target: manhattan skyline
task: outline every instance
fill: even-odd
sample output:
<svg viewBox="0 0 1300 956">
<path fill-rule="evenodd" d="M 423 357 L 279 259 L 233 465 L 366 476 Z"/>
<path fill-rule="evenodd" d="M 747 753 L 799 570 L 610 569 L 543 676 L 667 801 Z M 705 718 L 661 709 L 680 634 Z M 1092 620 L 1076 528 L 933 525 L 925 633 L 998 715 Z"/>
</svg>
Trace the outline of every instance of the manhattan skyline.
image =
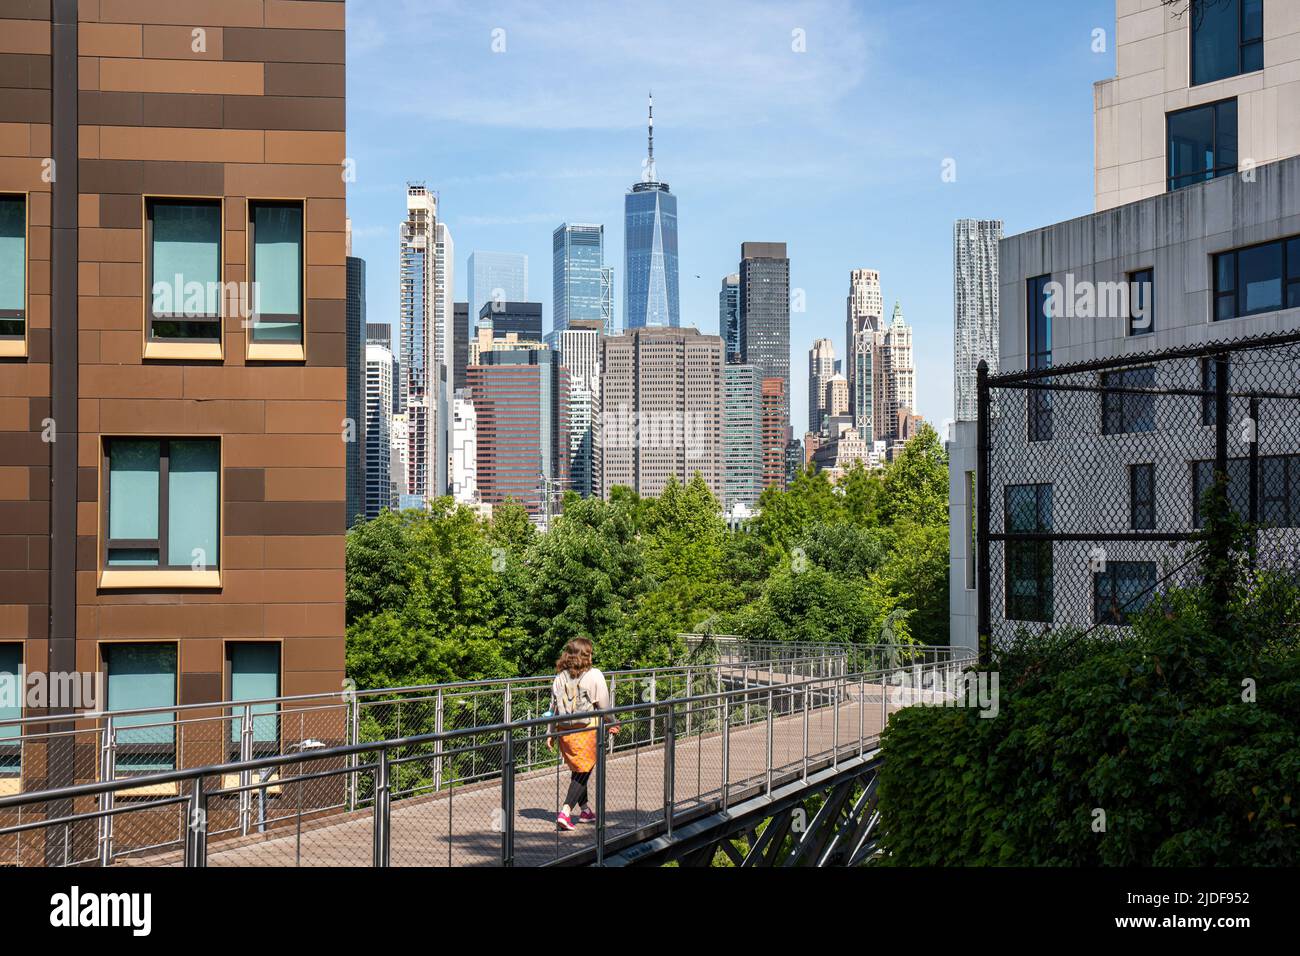
<svg viewBox="0 0 1300 956">
<path fill-rule="evenodd" d="M 951 1 L 902 10 L 875 3 L 747 4 L 742 18 L 732 4 L 663 4 L 652 31 L 628 12 L 581 4 L 540 14 L 509 2 L 468 10 L 424 0 L 400 0 L 391 14 L 349 5 L 349 152 L 357 172 L 349 191 L 355 254 L 368 261 L 370 321 L 391 323 L 397 314 L 397 233 L 407 180 L 422 180 L 440 194 L 440 214 L 457 239 L 456 300 L 465 298 L 465 261 L 474 249 L 525 252 L 542 275 L 550 272 L 552 230 L 567 220 L 605 225 L 607 263 L 613 263 L 617 327 L 624 328 L 623 201 L 644 160 L 646 91 L 656 96 L 655 152 L 658 171 L 679 199 L 681 323 L 717 335 L 718 285 L 734 268 L 741 241 L 785 241 L 791 260 L 791 288 L 803 292 L 805 311 L 791 313 L 791 421 L 807 420 L 805 351 L 820 336 L 841 340 L 849 270 L 879 269 L 886 302 L 899 301 L 916 331 L 917 411 L 938 426 L 952 416 L 952 222 L 961 217 L 1002 217 L 1008 235 L 1092 211 L 1090 83 L 1114 74 L 1113 4 L 1088 0 L 1065 11 L 1009 0 L 981 12 Z M 406 54 L 438 58 L 443 84 L 437 97 L 403 85 L 392 64 Z M 1106 30 L 1106 52 L 1093 53 L 1093 29 Z M 955 160 L 956 182 L 942 179 L 945 160 Z M 531 290 L 545 305 L 547 329 L 553 321 L 550 297 Z M 906 66 L 922 58 L 935 66 L 921 74 Z M 1031 63 L 1019 53 L 1029 47 L 1042 55 Z"/>
</svg>

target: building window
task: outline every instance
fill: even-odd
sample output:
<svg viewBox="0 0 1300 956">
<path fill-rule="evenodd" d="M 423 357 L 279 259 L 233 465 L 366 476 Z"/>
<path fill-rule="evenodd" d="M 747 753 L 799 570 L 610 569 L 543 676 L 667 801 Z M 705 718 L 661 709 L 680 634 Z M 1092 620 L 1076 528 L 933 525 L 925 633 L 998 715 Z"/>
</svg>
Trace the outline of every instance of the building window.
<svg viewBox="0 0 1300 956">
<path fill-rule="evenodd" d="M 1263 69 L 1263 0 L 1192 0 L 1191 20 L 1191 85 L 1195 86 Z"/>
<path fill-rule="evenodd" d="M 1201 358 L 1201 391 L 1204 393 L 1201 398 L 1201 417 L 1203 426 L 1211 426 L 1216 424 L 1217 418 L 1217 370 L 1218 366 L 1215 356 Z M 1231 368 L 1229 364 L 1226 368 L 1229 381 L 1231 377 Z M 1231 388 L 1230 381 L 1224 387 Z"/>
<path fill-rule="evenodd" d="M 169 643 L 112 643 L 104 646 L 104 661 L 107 674 L 107 710 L 115 712 L 176 706 L 177 645 Z M 115 717 L 117 770 L 127 774 L 166 771 L 175 768 L 175 712 L 161 712 Z"/>
<path fill-rule="evenodd" d="M 1284 528 L 1300 528 L 1300 455 L 1260 456 L 1258 463 L 1258 524 L 1263 527 Z M 1228 496 L 1230 507 L 1239 520 L 1249 521 L 1250 479 L 1249 458 L 1233 458 L 1228 460 Z M 1202 507 L 1204 497 L 1214 481 L 1214 461 L 1193 462 L 1193 523 L 1196 528 L 1203 528 L 1205 523 Z"/>
<path fill-rule="evenodd" d="M 1130 493 L 1131 509 L 1130 526 L 1131 530 L 1154 530 L 1156 526 L 1155 495 L 1155 473 L 1154 464 L 1135 464 L 1130 467 Z"/>
<path fill-rule="evenodd" d="M 1128 623 L 1132 616 L 1148 606 L 1156 587 L 1156 564 L 1152 562 L 1107 562 L 1104 571 L 1094 572 L 1094 623 L 1122 626 Z"/>
<path fill-rule="evenodd" d="M 148 199 L 146 223 L 146 273 L 151 291 L 150 340 L 160 342 L 220 343 L 222 298 L 221 261 L 222 208 L 219 200 Z"/>
<path fill-rule="evenodd" d="M 1128 334 L 1132 336 L 1151 334 L 1155 330 L 1154 289 L 1154 270 L 1149 268 L 1129 273 L 1129 301 Z"/>
<path fill-rule="evenodd" d="M 1155 430 L 1155 395 L 1116 389 L 1155 390 L 1156 377 L 1154 365 L 1111 372 L 1101 374 L 1102 398 L 1102 435 L 1150 432 Z"/>
<path fill-rule="evenodd" d="M 0 721 L 15 720 L 22 717 L 25 692 L 22 670 L 23 645 L 16 643 L 0 644 Z M 0 724 L 0 778 L 21 775 L 21 738 L 23 731 L 22 724 Z"/>
<path fill-rule="evenodd" d="M 1006 543 L 1007 566 L 1006 575 L 1006 617 L 1011 620 L 1050 622 L 1053 616 L 1053 553 L 1051 540 L 1013 540 Z M 1005 526 L 1008 533 L 1044 533 L 1052 531 L 1052 487 L 1049 483 L 1007 486 L 1004 493 Z"/>
<path fill-rule="evenodd" d="M 1238 160 L 1237 104 L 1235 100 L 1220 101 L 1167 114 L 1168 191 L 1171 191 L 1237 172 Z"/>
<path fill-rule="evenodd" d="M 104 441 L 105 569 L 215 571 L 219 566 L 220 512 L 220 448 L 219 439 L 169 439 L 115 438 Z"/>
<path fill-rule="evenodd" d="M 299 202 L 283 202 L 249 201 L 249 217 L 250 269 L 252 321 L 250 327 L 250 342 L 254 345 L 301 345 L 303 341 L 304 265 L 303 247 L 304 227 L 303 203 Z"/>
<path fill-rule="evenodd" d="M 1029 370 L 1050 369 L 1052 360 L 1052 310 L 1048 289 L 1051 279 L 1051 275 L 1043 275 L 1027 280 L 1027 361 Z M 1030 388 L 1027 392 L 1028 441 L 1045 441 L 1052 439 L 1053 429 L 1051 392 L 1042 389 Z"/>
<path fill-rule="evenodd" d="M 226 647 L 228 681 L 227 699 L 231 701 L 263 700 L 280 696 L 280 644 L 266 642 L 228 643 Z M 279 753 L 279 721 L 277 705 L 273 703 L 251 704 L 251 730 L 254 757 Z M 231 708 L 230 735 L 232 759 L 238 759 L 243 731 L 243 708 Z"/>
<path fill-rule="evenodd" d="M 975 471 L 969 471 L 965 473 L 966 484 L 968 537 L 967 546 L 968 552 L 966 564 L 966 589 L 973 590 L 977 587 L 978 535 L 978 508 L 977 479 Z"/>
<path fill-rule="evenodd" d="M 0 355 L 25 355 L 27 301 L 26 297 L 27 245 L 26 198 L 19 195 L 0 195 Z"/>
<path fill-rule="evenodd" d="M 1300 307 L 1300 237 L 1292 237 L 1219 254 L 1214 257 L 1214 319 L 1218 321 L 1292 308 Z"/>
</svg>

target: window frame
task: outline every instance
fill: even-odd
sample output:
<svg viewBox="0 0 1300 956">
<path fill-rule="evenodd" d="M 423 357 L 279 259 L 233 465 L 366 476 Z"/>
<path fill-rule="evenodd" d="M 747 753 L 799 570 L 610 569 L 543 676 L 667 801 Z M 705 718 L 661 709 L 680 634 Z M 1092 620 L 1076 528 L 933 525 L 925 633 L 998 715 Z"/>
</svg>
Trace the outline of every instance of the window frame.
<svg viewBox="0 0 1300 956">
<path fill-rule="evenodd" d="M 225 196 L 145 194 L 142 198 L 143 322 L 142 356 L 147 359 L 180 360 L 207 360 L 220 361 L 224 360 L 226 248 L 225 238 L 226 224 Z M 161 321 L 211 322 L 211 319 L 159 316 L 153 313 L 153 206 L 159 203 L 166 205 L 214 205 L 220 212 L 220 224 L 218 232 L 218 282 L 221 288 L 218 298 L 216 320 L 218 332 L 216 339 L 157 337 L 154 333 L 154 322 Z"/>
<path fill-rule="evenodd" d="M 1150 584 L 1142 590 L 1148 602 L 1156 595 L 1159 584 L 1158 567 L 1156 561 L 1107 561 L 1105 571 L 1092 571 L 1093 620 L 1094 626 L 1106 626 L 1123 627 L 1130 626 L 1133 615 L 1141 612 L 1148 605 L 1143 604 L 1126 611 L 1118 607 L 1119 596 L 1117 592 L 1118 577 L 1114 570 L 1122 568 L 1150 568 Z M 1101 613 L 1100 606 L 1103 595 L 1101 588 L 1103 579 L 1109 584 L 1108 595 L 1110 607 L 1105 618 Z M 1146 581 L 1145 574 L 1142 581 Z"/>
<path fill-rule="evenodd" d="M 111 688 L 110 649 L 122 647 L 167 646 L 175 649 L 175 667 L 173 677 L 173 711 L 158 711 L 153 717 L 161 718 L 171 713 L 172 743 L 156 742 L 121 742 L 120 735 L 136 729 L 131 726 L 114 728 L 119 737 L 115 745 L 115 756 L 159 754 L 169 757 L 172 771 L 177 769 L 179 752 L 178 742 L 181 677 L 182 673 L 182 640 L 169 638 L 147 639 L 132 638 L 123 640 L 99 640 L 98 645 L 98 656 L 104 681 L 104 695 L 103 710 L 105 714 L 119 716 L 123 713 L 129 714 L 131 709 L 112 711 Z M 152 769 L 126 769 L 115 763 L 115 779 L 147 776 L 164 771 Z M 138 791 L 132 790 L 120 791 L 118 797 L 143 796 L 149 794 L 143 787 Z M 162 787 L 175 788 L 177 784 L 163 784 Z"/>
<path fill-rule="evenodd" d="M 245 336 L 245 358 L 252 361 L 275 361 L 304 362 L 307 337 L 308 285 L 307 255 L 308 221 L 308 202 L 306 197 L 248 197 L 245 202 L 244 224 L 245 228 L 245 259 L 250 316 L 241 318 Z M 255 279 L 256 244 L 254 224 L 254 209 L 259 206 L 298 207 L 302 215 L 302 228 L 299 247 L 300 313 L 296 318 L 299 326 L 299 339 L 298 343 L 280 342 L 254 342 L 251 312 L 255 299 L 253 292 Z"/>
<path fill-rule="evenodd" d="M 1165 114 L 1166 122 L 1165 144 L 1166 148 L 1166 192 L 1170 193 L 1237 173 L 1240 167 L 1240 109 L 1237 96 L 1227 98 L 1169 111 Z M 1175 117 L 1207 109 L 1212 112 L 1212 135 L 1214 155 L 1214 163 L 1210 169 L 1196 172 L 1187 172 L 1175 175 L 1172 168 L 1174 157 L 1171 125 Z M 1221 163 L 1220 110 L 1229 103 L 1233 104 L 1238 135 L 1237 158 L 1230 167 Z M 1183 181 L 1176 185 L 1176 181 Z"/>
<path fill-rule="evenodd" d="M 1126 334 L 1130 337 L 1137 337 L 1154 334 L 1155 330 L 1155 293 L 1154 266 L 1129 271 L 1126 275 L 1129 292 L 1129 304 L 1126 328 Z M 1135 318 L 1134 311 L 1135 292 L 1145 283 L 1147 306 L 1147 328 L 1137 330 L 1134 325 Z"/>
<path fill-rule="evenodd" d="M 1197 0 L 1191 0 L 1191 8 L 1188 12 L 1189 22 L 1189 32 L 1188 87 L 1194 88 L 1264 71 L 1264 42 L 1263 19 L 1266 6 L 1261 0 L 1261 30 L 1258 38 L 1245 39 L 1246 3 L 1242 0 L 1232 0 L 1236 7 L 1236 37 L 1237 67 L 1235 72 L 1217 78 L 1198 81 L 1196 77 L 1196 66 Z M 1258 46 L 1260 51 L 1260 66 L 1249 70 L 1245 68 L 1245 48 Z"/>
<path fill-rule="evenodd" d="M 1054 544 L 1052 540 L 1015 541 L 1006 541 L 1006 555 L 1003 592 L 1004 598 L 1003 616 L 1005 620 L 1026 621 L 1051 624 L 1054 617 Z M 1003 486 L 1003 510 L 1004 530 L 1008 533 L 1050 533 L 1053 525 L 1053 484 L 1044 482 L 1031 482 Z M 1013 579 L 1012 568 L 1022 550 L 1034 566 L 1035 572 L 1033 579 L 1035 593 L 1032 598 L 1034 616 L 1018 616 L 1021 607 L 1013 605 L 1012 583 Z M 1034 532 L 1012 532 L 1010 498 L 1012 491 L 1032 488 L 1034 495 Z M 1043 519 L 1045 497 L 1047 517 L 1045 524 Z"/>
<path fill-rule="evenodd" d="M 1025 341 L 1027 370 L 1050 369 L 1052 361 L 1053 316 L 1047 306 L 1047 288 L 1052 282 L 1051 272 L 1025 279 L 1026 301 L 1026 337 Z M 1029 388 L 1026 393 L 1027 440 L 1032 442 L 1053 440 L 1052 393 L 1041 389 Z M 1035 300 L 1037 300 L 1037 310 L 1039 314 L 1035 314 Z"/>
<path fill-rule="evenodd" d="M 190 589 L 215 589 L 221 587 L 221 565 L 225 551 L 224 533 L 226 512 L 224 505 L 225 446 L 222 436 L 209 434 L 147 435 L 114 434 L 101 436 L 99 460 L 99 553 L 99 589 L 145 588 Z M 216 441 L 218 450 L 217 500 L 217 559 L 214 566 L 195 571 L 188 563 L 182 565 L 165 564 L 170 501 L 168 483 L 170 442 L 188 440 Z M 160 445 L 159 476 L 159 523 L 157 539 L 113 539 L 109 538 L 110 494 L 110 449 L 113 441 L 157 441 Z M 155 566 L 112 566 L 107 562 L 110 549 L 133 549 L 157 550 L 159 563 Z"/>
<path fill-rule="evenodd" d="M 234 673 L 232 651 L 239 646 L 258 645 L 268 645 L 277 648 L 277 698 L 282 697 L 284 690 L 284 641 L 277 639 L 243 639 L 235 638 L 223 640 L 223 700 L 232 704 L 243 703 L 235 700 L 233 689 Z M 254 714 L 252 722 L 256 728 L 259 720 L 270 717 L 275 720 L 275 742 L 259 742 L 254 734 L 253 748 L 255 757 L 272 756 L 282 752 L 284 723 L 279 708 L 274 714 Z M 234 705 L 226 708 L 232 731 L 241 719 L 242 713 Z M 237 737 L 234 741 L 226 738 L 225 743 L 228 753 L 233 753 L 232 760 L 238 760 L 240 752 L 239 742 Z"/>
<path fill-rule="evenodd" d="M 1137 394 L 1113 390 L 1147 387 L 1127 382 L 1128 377 L 1136 373 L 1151 372 L 1152 378 L 1151 389 L 1155 389 L 1155 365 L 1145 365 L 1099 373 L 1102 404 L 1101 435 L 1108 436 L 1135 434 L 1149 434 L 1156 431 L 1156 394 Z M 1149 428 L 1134 427 L 1142 422 L 1141 411 L 1133 411 L 1139 402 L 1149 402 Z M 1111 426 L 1112 412 L 1118 412 L 1118 428 Z"/>
<path fill-rule="evenodd" d="M 1155 530 L 1157 523 L 1157 515 L 1155 485 L 1155 463 L 1136 463 L 1129 465 L 1130 519 L 1130 531 L 1148 531 Z M 1150 516 L 1149 522 L 1139 522 L 1139 509 L 1148 509 Z M 1139 473 L 1145 476 L 1140 483 Z M 1139 490 L 1144 493 L 1139 497 Z"/>
<path fill-rule="evenodd" d="M 1284 236 L 1262 242 L 1236 247 L 1212 254 L 1211 261 L 1212 286 L 1211 309 L 1211 322 L 1226 322 L 1300 308 L 1300 234 Z M 1239 255 L 1272 246 L 1279 247 L 1280 260 L 1279 281 L 1281 289 L 1281 301 L 1280 306 L 1253 310 L 1243 310 L 1243 290 L 1240 273 Z M 1231 288 L 1224 288 L 1221 263 L 1231 262 Z M 1230 303 L 1233 314 L 1221 316 L 1219 307 L 1221 300 Z M 1296 304 L 1291 304 L 1294 295 Z"/>
<path fill-rule="evenodd" d="M 0 763 L 0 795 L 10 795 L 21 791 L 21 782 L 16 790 L 6 781 L 21 781 L 23 769 L 22 738 L 24 725 L 15 725 L 17 732 L 13 737 L 0 737 L 0 757 L 16 757 L 17 764 L 16 770 L 8 768 L 5 763 Z M 18 672 L 15 676 L 19 683 L 17 689 L 18 696 L 17 716 L 19 720 L 26 716 L 26 688 L 22 680 L 25 663 L 27 658 L 25 640 L 0 640 L 0 648 L 15 647 L 18 652 Z"/>
<path fill-rule="evenodd" d="M 23 330 L 22 336 L 4 335 L 0 334 L 0 358 L 26 358 L 29 353 L 30 319 L 31 206 L 31 191 L 0 191 L 0 199 L 21 199 L 23 204 L 23 260 L 23 307 L 18 310 L 0 310 L 0 320 L 21 321 Z"/>
<path fill-rule="evenodd" d="M 1257 500 L 1258 508 L 1258 527 L 1283 530 L 1300 528 L 1300 504 L 1291 505 L 1300 496 L 1292 494 L 1292 489 L 1300 486 L 1300 454 L 1259 455 Z M 1249 520 L 1248 505 L 1250 489 L 1249 484 L 1249 456 L 1236 456 L 1228 458 L 1228 501 L 1243 523 Z M 1205 520 L 1200 510 L 1201 498 L 1212 480 L 1215 464 L 1213 460 L 1200 459 L 1191 461 L 1191 525 L 1198 530 L 1205 528 Z M 1269 466 L 1281 466 L 1281 493 L 1275 493 L 1266 483 Z M 1269 521 L 1266 513 L 1272 502 L 1278 502 L 1283 512 L 1283 520 L 1279 523 Z M 1234 483 L 1234 476 L 1242 480 Z M 1234 491 L 1239 500 L 1234 501 Z"/>
</svg>

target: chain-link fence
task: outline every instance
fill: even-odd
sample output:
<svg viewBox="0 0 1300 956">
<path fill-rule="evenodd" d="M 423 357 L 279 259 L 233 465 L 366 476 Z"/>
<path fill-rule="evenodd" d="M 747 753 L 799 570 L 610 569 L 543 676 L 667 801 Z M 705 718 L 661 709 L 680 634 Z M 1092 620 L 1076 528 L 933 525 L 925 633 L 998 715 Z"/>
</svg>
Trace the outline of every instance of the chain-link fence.
<svg viewBox="0 0 1300 956">
<path fill-rule="evenodd" d="M 1300 347 L 1297 335 L 1209 345 L 1033 371 L 980 377 L 976 535 L 982 647 L 1002 646 L 1024 634 L 1062 628 L 1123 630 L 1130 618 L 1169 588 L 1199 581 L 1198 545 L 1204 538 L 1203 496 L 1223 474 L 1233 510 L 1252 530 L 1256 567 L 1276 573 L 1293 573 L 1300 563 Z"/>
</svg>

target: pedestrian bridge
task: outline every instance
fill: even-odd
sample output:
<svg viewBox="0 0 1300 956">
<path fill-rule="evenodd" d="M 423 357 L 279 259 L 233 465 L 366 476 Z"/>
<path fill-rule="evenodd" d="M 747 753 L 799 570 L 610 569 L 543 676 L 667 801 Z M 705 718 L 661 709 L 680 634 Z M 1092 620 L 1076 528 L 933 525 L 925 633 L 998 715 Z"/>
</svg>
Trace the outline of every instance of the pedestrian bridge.
<svg viewBox="0 0 1300 956">
<path fill-rule="evenodd" d="M 558 833 L 554 815 L 568 785 L 568 770 L 545 743 L 555 729 L 546 715 L 551 676 L 137 711 L 17 722 L 20 734 L 1 739 L 20 756 L 20 772 L 0 800 L 0 864 L 134 866 L 461 866 L 688 863 L 709 864 L 720 849 L 738 864 L 857 864 L 874 851 L 875 785 L 880 732 L 894 711 L 925 700 L 943 702 L 969 660 L 949 648 L 890 645 L 772 645 L 708 638 L 687 640 L 692 659 L 681 666 L 607 673 L 614 707 L 598 714 L 598 760 L 588 792 L 598 820 Z"/>
</svg>

